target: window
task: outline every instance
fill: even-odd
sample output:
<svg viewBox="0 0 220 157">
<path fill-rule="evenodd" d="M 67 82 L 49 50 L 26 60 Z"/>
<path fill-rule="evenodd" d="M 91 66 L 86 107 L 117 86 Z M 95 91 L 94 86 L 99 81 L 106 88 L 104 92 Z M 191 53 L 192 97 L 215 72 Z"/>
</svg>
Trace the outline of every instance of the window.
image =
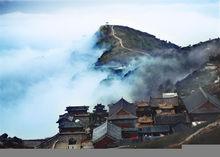
<svg viewBox="0 0 220 157">
<path fill-rule="evenodd" d="M 70 144 L 68 145 L 72 145 L 76 144 L 76 140 L 74 138 L 70 138 L 68 142 Z"/>
</svg>

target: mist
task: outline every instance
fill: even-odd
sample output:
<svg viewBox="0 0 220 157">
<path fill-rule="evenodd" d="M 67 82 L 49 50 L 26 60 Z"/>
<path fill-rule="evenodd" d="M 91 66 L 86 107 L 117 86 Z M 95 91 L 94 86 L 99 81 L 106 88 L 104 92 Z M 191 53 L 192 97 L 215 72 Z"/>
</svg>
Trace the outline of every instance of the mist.
<svg viewBox="0 0 220 157">
<path fill-rule="evenodd" d="M 212 41 L 208 41 L 205 43 L 200 43 L 196 45 L 183 48 L 173 49 L 168 49 L 158 50 L 148 53 L 150 55 L 142 56 L 137 59 L 132 60 L 124 70 L 123 69 L 122 81 L 129 85 L 131 89 L 130 98 L 133 101 L 137 101 L 144 100 L 148 101 L 150 97 L 161 97 L 162 93 L 169 92 L 178 92 L 176 88 L 177 82 L 181 81 L 191 74 L 197 70 L 199 70 L 207 64 L 205 63 L 210 63 L 210 56 L 216 56 L 220 55 L 219 38 Z M 216 74 L 215 79 L 219 78 Z"/>
<path fill-rule="evenodd" d="M 11 135 L 18 136 L 24 138 L 41 138 L 50 136 L 56 134 L 58 130 L 56 122 L 59 115 L 63 113 L 66 106 L 73 105 L 73 106 L 82 105 L 86 105 L 91 106 L 90 109 L 97 103 L 102 103 L 106 104 L 118 99 L 123 95 L 127 98 L 128 89 L 122 86 L 117 80 L 108 88 L 99 86 L 100 82 L 108 76 L 108 72 L 94 70 L 93 66 L 97 59 L 103 52 L 104 50 L 94 48 L 96 40 L 95 32 L 99 29 L 89 32 L 85 36 L 83 31 L 78 35 L 78 30 L 70 29 L 67 31 L 65 27 L 57 26 L 51 32 L 50 28 L 56 23 L 49 24 L 53 19 L 50 22 L 45 21 L 44 15 L 28 15 L 19 13 L 7 15 L 7 19 L 15 17 L 22 22 L 26 23 L 25 28 L 19 28 L 19 25 L 15 27 L 11 26 L 14 21 L 9 20 L 11 28 L 4 28 L 3 37 L 4 41 L 1 45 L 0 62 L 0 108 L 0 120 L 1 118 L 0 129 L 1 133 L 6 132 Z M 35 25 L 36 20 L 40 20 L 41 17 L 42 20 L 39 26 Z M 40 30 L 42 25 L 46 25 L 46 30 Z M 59 35 L 59 31 L 65 31 L 69 32 Z M 12 31 L 17 34 L 14 38 L 9 35 L 14 35 Z M 6 34 L 10 37 L 8 41 L 6 40 Z M 39 18 L 32 21 L 33 16 Z M 39 32 L 35 32 L 36 28 Z"/>
</svg>

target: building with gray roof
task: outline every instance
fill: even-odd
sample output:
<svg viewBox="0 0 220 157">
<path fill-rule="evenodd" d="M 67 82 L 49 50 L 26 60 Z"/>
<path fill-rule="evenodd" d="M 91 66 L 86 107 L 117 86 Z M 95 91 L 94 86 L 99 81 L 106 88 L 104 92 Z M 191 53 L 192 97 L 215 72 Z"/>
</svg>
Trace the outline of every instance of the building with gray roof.
<svg viewBox="0 0 220 157">
<path fill-rule="evenodd" d="M 204 89 L 200 88 L 197 91 L 189 96 L 182 98 L 184 104 L 189 115 L 193 122 L 194 121 L 206 121 L 214 119 L 218 116 L 220 116 L 220 100 L 216 97 L 207 93 Z"/>
</svg>

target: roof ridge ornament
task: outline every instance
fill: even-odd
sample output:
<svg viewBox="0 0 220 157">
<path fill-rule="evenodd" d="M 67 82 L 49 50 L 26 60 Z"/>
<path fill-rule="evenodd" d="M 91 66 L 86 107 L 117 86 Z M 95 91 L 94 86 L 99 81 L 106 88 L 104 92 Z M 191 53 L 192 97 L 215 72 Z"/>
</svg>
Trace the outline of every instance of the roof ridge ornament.
<svg viewBox="0 0 220 157">
<path fill-rule="evenodd" d="M 209 98 L 203 88 L 200 86 L 199 88 L 202 93 L 207 100 L 209 100 Z"/>
</svg>

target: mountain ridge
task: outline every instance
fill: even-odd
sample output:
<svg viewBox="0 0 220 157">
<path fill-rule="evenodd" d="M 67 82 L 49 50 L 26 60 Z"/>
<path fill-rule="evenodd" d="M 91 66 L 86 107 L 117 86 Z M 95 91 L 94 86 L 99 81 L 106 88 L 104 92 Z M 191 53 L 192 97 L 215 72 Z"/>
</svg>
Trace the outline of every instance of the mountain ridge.
<svg viewBox="0 0 220 157">
<path fill-rule="evenodd" d="M 219 43 L 220 39 L 218 38 L 212 39 L 192 45 L 184 46 L 186 47 L 181 47 L 175 44 L 168 41 L 157 38 L 154 35 L 134 29 L 127 26 L 113 25 L 102 25 L 96 34 L 97 38 L 96 46 L 99 48 L 107 48 L 104 52 L 99 58 L 96 63 L 97 66 L 100 66 L 108 64 L 113 64 L 126 65 L 133 59 L 137 59 L 142 56 L 147 54 L 156 55 L 167 52 L 167 54 L 174 53 L 183 53 L 187 54 L 187 53 L 196 49 L 203 48 L 208 45 L 216 42 Z"/>
<path fill-rule="evenodd" d="M 166 48 L 169 49 L 179 49 L 180 47 L 170 42 L 165 41 L 157 38 L 153 35 L 125 26 L 113 25 L 105 25 L 100 27 L 98 32 L 96 33 L 98 40 L 96 44 L 97 47 L 102 48 L 104 47 L 108 49 L 101 55 L 96 64 L 97 65 L 103 65 L 110 62 L 119 62 L 125 64 L 132 58 L 136 58 L 143 55 L 146 55 L 152 51 L 154 51 Z M 120 57 L 124 57 L 128 59 L 124 59 L 126 60 L 119 59 Z M 118 58 L 117 58 L 113 56 L 117 56 Z"/>
<path fill-rule="evenodd" d="M 120 75 L 122 81 L 134 84 L 132 86 L 134 99 L 143 99 L 150 96 L 157 95 L 164 92 L 178 92 L 187 91 L 184 89 L 194 90 L 190 85 L 182 83 L 196 71 L 202 71 L 206 64 L 211 63 L 210 58 L 214 58 L 214 59 L 220 55 L 220 39 L 218 38 L 183 47 L 178 46 L 165 40 L 161 40 L 150 34 L 133 29 L 126 26 L 112 25 L 106 25 L 100 27 L 99 31 L 96 34 L 98 39 L 95 46 L 99 48 L 105 48 L 104 52 L 98 59 L 95 66 L 99 68 L 103 68 L 112 69 L 113 73 L 106 81 L 114 80 L 114 76 L 118 77 Z M 210 73 L 212 71 L 207 71 L 205 77 L 199 77 L 199 79 L 209 79 Z M 216 80 L 219 74 L 217 71 L 212 78 Z M 191 83 L 197 76 L 193 76 L 190 80 Z M 179 88 L 180 83 L 185 84 Z M 204 83 L 204 81 L 200 80 L 197 81 Z M 145 44 L 141 43 L 140 41 L 145 42 Z M 142 89 L 144 85 L 146 89 Z M 188 92 L 183 94 L 190 94 Z M 207 83 L 203 85 L 207 86 Z M 203 86 L 202 84 L 198 86 Z"/>
</svg>

